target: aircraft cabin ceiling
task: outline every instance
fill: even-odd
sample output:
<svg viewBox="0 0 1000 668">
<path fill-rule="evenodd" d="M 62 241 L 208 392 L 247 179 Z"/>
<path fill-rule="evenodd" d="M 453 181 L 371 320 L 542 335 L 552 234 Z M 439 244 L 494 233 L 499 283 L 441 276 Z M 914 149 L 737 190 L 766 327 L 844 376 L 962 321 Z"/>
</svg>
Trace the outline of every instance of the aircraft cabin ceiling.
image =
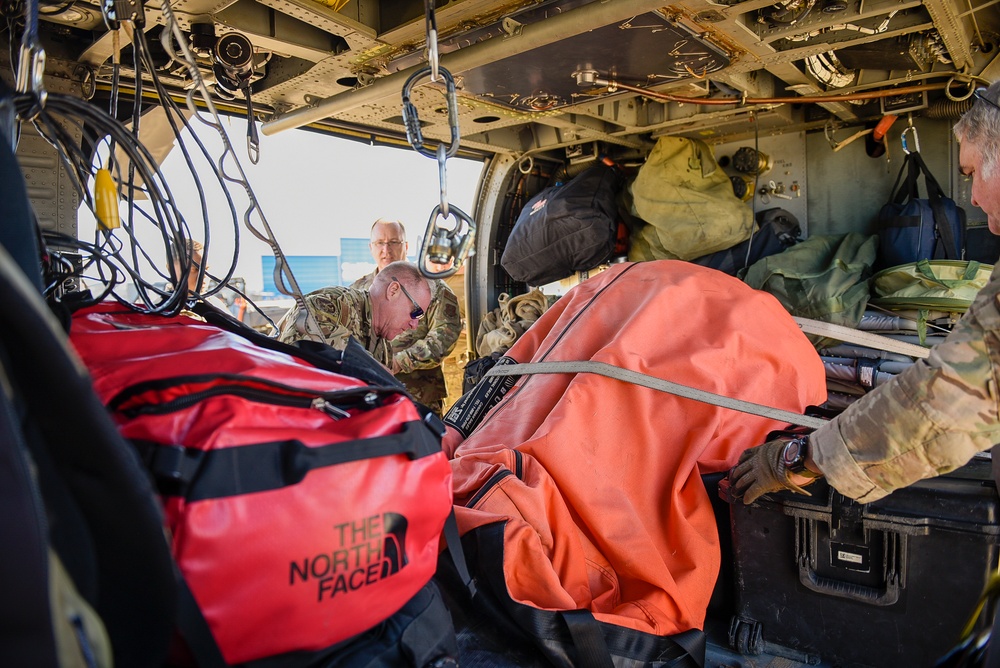
<svg viewBox="0 0 1000 668">
<path fill-rule="evenodd" d="M 714 141 L 746 133 L 748 116 L 755 112 L 759 131 L 818 127 L 832 118 L 847 124 L 876 120 L 887 113 L 951 114 L 967 102 L 973 85 L 1000 77 L 1000 8 L 995 0 L 756 0 L 722 2 L 679 0 L 668 5 L 646 0 L 454 0 L 433 7 L 440 66 L 453 76 L 456 104 L 452 110 L 464 150 L 522 154 L 601 142 L 642 150 L 662 134 L 684 134 Z M 101 0 L 46 0 L 38 9 L 47 72 L 85 96 L 107 96 L 116 67 L 121 85 L 131 89 L 135 75 L 130 36 L 134 27 L 145 31 L 159 79 L 179 94 L 192 87 L 192 73 L 177 57 L 176 38 L 163 27 L 170 15 L 188 37 L 202 76 L 225 108 L 246 114 L 245 90 L 250 89 L 250 107 L 266 135 L 310 125 L 406 141 L 402 94 L 408 80 L 412 127 L 418 126 L 427 145 L 452 141 L 445 78 L 432 81 L 428 66 L 428 22 L 424 3 L 410 0 L 178 0 L 166 10 L 155 0 L 143 7 L 138 0 L 105 0 L 112 9 L 102 12 Z M 4 0 L 1 8 L 11 28 L 5 34 L 17 53 L 19 0 Z M 125 30 L 108 30 L 107 11 Z M 788 104 L 790 98 L 819 104 Z"/>
</svg>

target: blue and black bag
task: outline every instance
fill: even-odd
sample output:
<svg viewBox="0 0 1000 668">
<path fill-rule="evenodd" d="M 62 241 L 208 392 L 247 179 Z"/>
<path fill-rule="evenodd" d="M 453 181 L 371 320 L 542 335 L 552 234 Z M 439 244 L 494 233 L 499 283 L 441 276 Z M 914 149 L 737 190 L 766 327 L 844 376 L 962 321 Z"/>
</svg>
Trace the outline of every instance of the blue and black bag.
<svg viewBox="0 0 1000 668">
<path fill-rule="evenodd" d="M 745 276 L 747 269 L 760 259 L 779 253 L 801 241 L 801 227 L 795 216 L 782 208 L 771 208 L 757 213 L 756 218 L 758 229 L 750 238 L 730 248 L 691 260 L 692 263 L 716 269 L 730 275 L 740 277 Z"/>
<path fill-rule="evenodd" d="M 878 216 L 879 249 L 876 270 L 927 259 L 965 259 L 966 212 L 945 194 L 918 152 L 909 152 L 893 187 L 890 200 L 881 209 Z M 928 197 L 924 199 L 919 197 L 917 180 L 922 172 Z"/>
</svg>

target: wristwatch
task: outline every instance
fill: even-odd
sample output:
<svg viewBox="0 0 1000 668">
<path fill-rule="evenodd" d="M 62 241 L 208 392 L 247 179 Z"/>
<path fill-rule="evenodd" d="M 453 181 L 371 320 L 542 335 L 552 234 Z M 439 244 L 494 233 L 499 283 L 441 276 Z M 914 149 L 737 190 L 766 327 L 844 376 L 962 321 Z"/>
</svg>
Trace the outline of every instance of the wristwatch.
<svg viewBox="0 0 1000 668">
<path fill-rule="evenodd" d="M 787 480 L 788 473 L 794 473 L 800 476 L 813 479 L 821 477 L 821 474 L 808 469 L 805 464 L 809 453 L 809 446 L 808 435 L 802 435 L 789 440 L 785 445 L 781 453 L 781 463 Z"/>
</svg>

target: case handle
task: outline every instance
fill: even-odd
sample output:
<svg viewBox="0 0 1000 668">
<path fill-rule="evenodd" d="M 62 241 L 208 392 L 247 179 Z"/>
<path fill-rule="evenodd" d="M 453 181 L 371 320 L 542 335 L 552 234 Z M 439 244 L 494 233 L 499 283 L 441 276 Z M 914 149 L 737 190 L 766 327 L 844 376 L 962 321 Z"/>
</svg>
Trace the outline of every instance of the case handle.
<svg viewBox="0 0 1000 668">
<path fill-rule="evenodd" d="M 850 583 L 820 576 L 806 563 L 799 563 L 799 575 L 800 581 L 804 586 L 813 591 L 831 596 L 869 604 L 876 606 L 887 606 L 895 604 L 898 600 L 901 587 L 898 576 L 892 574 L 886 578 L 886 586 L 882 589 Z"/>
<path fill-rule="evenodd" d="M 876 606 L 890 606 L 899 601 L 900 593 L 904 586 L 907 537 L 897 532 L 871 532 L 880 533 L 884 536 L 884 548 L 882 558 L 882 578 L 885 586 L 879 587 L 847 582 L 818 574 L 813 566 L 817 561 L 816 556 L 818 552 L 816 523 L 821 520 L 802 517 L 796 517 L 796 561 L 798 565 L 800 582 L 808 589 L 823 594 Z"/>
</svg>

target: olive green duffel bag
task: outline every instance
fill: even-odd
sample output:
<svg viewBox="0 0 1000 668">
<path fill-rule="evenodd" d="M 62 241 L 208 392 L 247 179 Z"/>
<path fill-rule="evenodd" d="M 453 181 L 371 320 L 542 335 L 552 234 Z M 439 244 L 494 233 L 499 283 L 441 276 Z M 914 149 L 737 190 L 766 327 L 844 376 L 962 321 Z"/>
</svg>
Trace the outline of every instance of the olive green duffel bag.
<svg viewBox="0 0 1000 668">
<path fill-rule="evenodd" d="M 953 321 L 968 309 L 979 290 L 985 286 L 994 266 L 973 261 L 949 260 L 925 260 L 887 268 L 874 275 L 872 282 L 872 305 L 897 312 L 907 313 L 918 323 L 918 331 L 922 342 L 926 335 L 927 321 L 950 315 Z"/>
<path fill-rule="evenodd" d="M 632 261 L 663 259 L 692 260 L 733 246 L 749 238 L 756 228 L 750 207 L 734 195 L 730 179 L 717 164 L 710 148 L 704 141 L 680 137 L 661 137 L 631 185 L 631 214 L 642 220 L 633 222 L 628 259 Z"/>
</svg>

